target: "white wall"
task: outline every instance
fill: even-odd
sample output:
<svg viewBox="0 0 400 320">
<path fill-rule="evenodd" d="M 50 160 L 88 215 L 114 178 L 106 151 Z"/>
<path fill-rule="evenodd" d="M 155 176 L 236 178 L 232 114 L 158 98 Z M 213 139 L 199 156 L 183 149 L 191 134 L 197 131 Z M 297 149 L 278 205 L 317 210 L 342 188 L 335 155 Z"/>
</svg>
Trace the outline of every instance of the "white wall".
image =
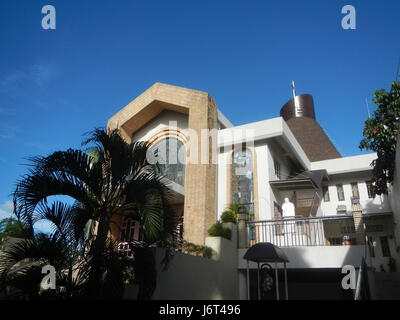
<svg viewBox="0 0 400 320">
<path fill-rule="evenodd" d="M 162 266 L 160 263 L 164 256 L 164 249 L 154 247 L 157 266 L 157 280 L 156 289 L 152 298 L 154 300 L 195 300 L 199 299 L 206 300 L 228 300 L 238 299 L 239 295 L 237 265 L 237 236 L 236 225 L 230 223 L 223 226 L 232 229 L 232 239 L 228 240 L 220 237 L 206 237 L 206 245 L 214 250 L 213 259 L 205 258 L 181 253 L 177 253 L 170 262 L 170 266 L 166 271 L 162 271 Z M 137 293 L 137 285 L 131 285 L 126 288 L 124 299 L 136 299 Z"/>
<path fill-rule="evenodd" d="M 357 172 L 368 171 L 372 169 L 371 164 L 373 160 L 377 157 L 375 153 L 367 154 L 355 156 L 338 158 L 334 159 L 312 162 L 311 165 L 311 170 L 316 170 L 323 169 L 327 170 L 329 175 L 345 173 L 352 173 Z"/>
<path fill-rule="evenodd" d="M 340 268 L 345 265 L 354 265 L 356 268 L 360 266 L 361 260 L 364 255 L 367 257 L 367 264 L 369 260 L 369 252 L 365 250 L 365 246 L 361 245 L 362 246 L 317 246 L 293 247 L 281 248 L 286 255 L 289 261 L 287 265 L 288 268 L 302 269 L 305 268 Z M 246 261 L 243 257 L 247 249 L 238 249 L 238 269 L 246 269 Z M 250 263 L 250 268 L 255 268 L 257 267 L 256 263 Z M 279 269 L 283 267 L 283 264 L 278 264 Z"/>
<path fill-rule="evenodd" d="M 394 180 L 392 186 L 390 195 L 390 199 L 392 206 L 395 225 L 395 237 L 398 247 L 400 247 L 400 135 L 398 135 L 396 152 L 395 169 Z M 400 269 L 400 264 L 399 267 Z"/>
<path fill-rule="evenodd" d="M 164 128 L 168 127 L 170 121 L 176 122 L 177 127 L 181 129 L 188 129 L 188 115 L 187 115 L 169 110 L 164 110 L 158 115 L 150 121 L 143 126 L 137 131 L 133 134 L 132 139 L 134 141 L 148 140 L 149 139 L 160 130 Z"/>
<path fill-rule="evenodd" d="M 269 220 L 273 214 L 273 206 L 274 196 L 271 192 L 269 182 L 271 175 L 271 169 L 273 173 L 273 163 L 271 168 L 270 153 L 269 146 L 266 144 L 262 145 L 255 146 L 257 157 L 257 174 L 258 196 L 258 200 L 259 220 Z"/>
<path fill-rule="evenodd" d="M 351 183 L 355 182 L 357 183 L 360 197 L 360 203 L 363 209 L 363 213 L 368 213 L 391 212 L 391 207 L 386 195 L 380 196 L 378 195 L 374 198 L 369 198 L 367 188 L 366 181 L 371 179 L 371 172 L 364 172 L 366 173 L 356 175 L 353 173 L 344 175 L 340 175 L 340 177 L 330 176 L 330 182 L 328 187 L 330 199 L 329 202 L 322 201 L 321 205 L 322 211 L 324 216 L 336 215 L 336 209 L 338 205 L 346 205 L 347 213 L 351 213 L 351 200 L 352 194 L 351 187 Z M 336 185 L 342 184 L 344 189 L 345 201 L 338 201 L 337 189 Z"/>
<path fill-rule="evenodd" d="M 222 213 L 229 205 L 227 197 L 227 185 L 228 181 L 227 172 L 227 162 L 231 154 L 230 152 L 223 152 L 218 154 L 217 177 L 217 219 L 219 219 Z"/>
</svg>

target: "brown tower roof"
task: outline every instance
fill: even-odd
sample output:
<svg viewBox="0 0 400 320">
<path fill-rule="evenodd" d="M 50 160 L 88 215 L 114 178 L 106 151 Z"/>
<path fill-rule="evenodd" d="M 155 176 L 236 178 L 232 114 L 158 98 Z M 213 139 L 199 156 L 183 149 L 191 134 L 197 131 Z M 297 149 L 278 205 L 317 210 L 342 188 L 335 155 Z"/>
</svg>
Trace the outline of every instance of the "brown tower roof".
<svg viewBox="0 0 400 320">
<path fill-rule="evenodd" d="M 288 125 L 294 135 L 306 154 L 310 161 L 317 161 L 340 158 L 341 156 L 320 125 L 315 120 L 314 102 L 312 96 L 305 93 L 304 95 L 300 95 L 288 101 L 282 108 L 280 113 Z"/>
</svg>

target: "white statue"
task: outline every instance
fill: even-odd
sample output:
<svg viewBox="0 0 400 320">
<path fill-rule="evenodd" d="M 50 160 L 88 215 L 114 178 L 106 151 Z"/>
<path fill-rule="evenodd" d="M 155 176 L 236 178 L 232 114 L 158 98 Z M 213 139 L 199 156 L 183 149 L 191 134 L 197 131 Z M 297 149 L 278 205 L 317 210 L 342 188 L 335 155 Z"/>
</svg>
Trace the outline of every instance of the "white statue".
<svg viewBox="0 0 400 320">
<path fill-rule="evenodd" d="M 285 198 L 284 201 L 285 201 L 282 206 L 282 215 L 284 218 L 293 217 L 294 219 L 295 215 L 295 208 L 294 204 L 290 202 L 288 198 Z"/>
<path fill-rule="evenodd" d="M 294 204 L 290 202 L 288 198 L 285 198 L 284 201 L 285 201 L 282 206 L 282 215 L 283 219 L 294 218 L 295 218 L 295 208 Z M 284 234 L 296 233 L 295 232 L 295 221 L 290 220 L 284 223 Z"/>
</svg>

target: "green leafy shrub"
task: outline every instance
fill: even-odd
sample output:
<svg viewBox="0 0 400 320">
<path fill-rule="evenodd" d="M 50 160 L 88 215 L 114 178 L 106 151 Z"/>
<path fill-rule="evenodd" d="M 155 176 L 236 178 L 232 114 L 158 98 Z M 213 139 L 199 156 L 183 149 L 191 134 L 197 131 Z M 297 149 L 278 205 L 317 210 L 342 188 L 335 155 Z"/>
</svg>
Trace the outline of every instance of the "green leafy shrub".
<svg viewBox="0 0 400 320">
<path fill-rule="evenodd" d="M 397 137 L 399 133 L 398 125 L 400 117 L 400 82 L 392 82 L 390 92 L 383 89 L 377 91 L 373 94 L 375 99 L 373 101 L 377 106 L 376 110 L 372 112 L 372 116 L 365 121 L 365 126 L 363 132 L 364 137 L 359 146 L 361 150 L 371 150 L 377 153 L 377 158 L 372 162 L 373 170 L 373 194 L 381 195 L 388 192 L 388 184 L 392 183 L 394 178 Z"/>
<path fill-rule="evenodd" d="M 237 221 L 237 214 L 234 212 L 230 210 L 227 210 L 223 212 L 221 216 L 221 221 L 224 223 L 233 222 L 231 223 L 236 223 Z"/>
<path fill-rule="evenodd" d="M 219 221 L 214 224 L 208 229 L 208 233 L 210 236 L 214 236 L 217 237 L 217 236 L 225 238 L 229 240 L 231 239 L 231 230 L 228 228 L 223 227 L 222 223 Z"/>
<path fill-rule="evenodd" d="M 183 241 L 182 244 L 182 251 L 185 253 L 197 256 L 201 256 L 209 259 L 212 257 L 213 251 L 210 247 L 198 245 L 185 241 Z"/>
</svg>

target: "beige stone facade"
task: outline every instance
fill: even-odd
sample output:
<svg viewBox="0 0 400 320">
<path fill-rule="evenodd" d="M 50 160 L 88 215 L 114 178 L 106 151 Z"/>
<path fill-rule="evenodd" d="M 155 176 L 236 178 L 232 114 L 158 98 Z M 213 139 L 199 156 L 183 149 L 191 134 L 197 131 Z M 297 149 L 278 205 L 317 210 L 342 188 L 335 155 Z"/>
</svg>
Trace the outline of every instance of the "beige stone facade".
<svg viewBox="0 0 400 320">
<path fill-rule="evenodd" d="M 200 138 L 202 129 L 217 129 L 217 106 L 215 101 L 208 93 L 159 83 L 155 84 L 107 121 L 107 128 L 112 129 L 119 128 L 122 135 L 126 141 L 130 142 L 133 134 L 165 109 L 170 110 L 188 115 L 188 122 L 189 128 L 195 131 Z M 192 243 L 204 245 L 205 238 L 209 227 L 216 221 L 216 164 L 212 162 L 212 151 L 217 149 L 210 144 L 209 164 L 187 163 L 185 171 L 184 229 L 184 239 Z M 197 150 L 201 150 L 201 142 L 199 138 Z M 191 148 L 186 148 L 189 154 Z M 212 143 L 217 143 L 211 139 Z"/>
</svg>

